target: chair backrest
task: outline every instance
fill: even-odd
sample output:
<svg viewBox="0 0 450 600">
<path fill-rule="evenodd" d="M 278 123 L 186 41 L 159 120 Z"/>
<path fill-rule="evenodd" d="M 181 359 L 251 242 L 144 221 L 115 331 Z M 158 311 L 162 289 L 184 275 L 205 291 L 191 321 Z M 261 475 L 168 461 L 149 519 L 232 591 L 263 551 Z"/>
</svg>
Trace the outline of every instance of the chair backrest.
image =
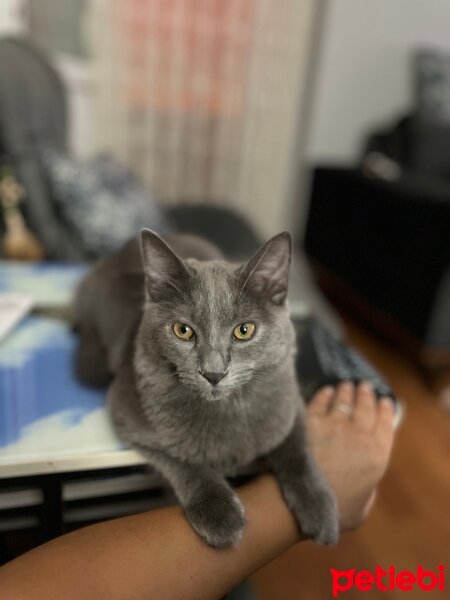
<svg viewBox="0 0 450 600">
<path fill-rule="evenodd" d="M 40 159 L 40 148 L 42 144 L 50 145 L 56 149 L 65 152 L 67 144 L 67 111 L 64 85 L 59 76 L 43 53 L 31 42 L 25 38 L 6 38 L 0 40 L 0 157 L 11 166 L 16 177 L 24 187 L 27 194 L 23 210 L 28 226 L 37 236 L 44 246 L 48 257 L 61 260 L 79 260 L 84 258 L 84 251 L 60 218 L 53 204 Z"/>
</svg>

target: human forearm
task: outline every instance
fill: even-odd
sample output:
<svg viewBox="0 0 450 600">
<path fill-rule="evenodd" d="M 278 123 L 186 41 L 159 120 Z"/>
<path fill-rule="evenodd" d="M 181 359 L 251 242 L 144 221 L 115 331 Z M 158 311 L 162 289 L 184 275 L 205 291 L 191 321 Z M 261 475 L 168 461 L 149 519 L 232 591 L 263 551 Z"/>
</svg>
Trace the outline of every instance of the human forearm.
<svg viewBox="0 0 450 600">
<path fill-rule="evenodd" d="M 298 529 L 282 498 L 276 482 L 271 476 L 263 476 L 238 491 L 245 508 L 248 524 L 241 542 L 237 547 L 218 551 L 207 546 L 192 530 L 177 506 L 103 523 L 80 530 L 42 546 L 0 569 L 0 588 L 6 597 L 35 600 L 62 597 L 68 600 L 90 598 L 114 600 L 155 598 L 159 600 L 219 598 L 254 571 L 284 551 L 299 539 Z"/>
</svg>

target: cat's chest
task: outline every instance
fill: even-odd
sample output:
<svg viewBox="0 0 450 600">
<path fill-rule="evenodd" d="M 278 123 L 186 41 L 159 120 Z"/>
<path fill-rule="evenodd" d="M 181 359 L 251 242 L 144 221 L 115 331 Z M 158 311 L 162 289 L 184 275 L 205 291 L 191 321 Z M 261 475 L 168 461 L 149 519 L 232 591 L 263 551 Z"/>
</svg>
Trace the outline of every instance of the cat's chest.
<svg viewBox="0 0 450 600">
<path fill-rule="evenodd" d="M 149 431 L 149 443 L 156 443 L 175 457 L 194 463 L 208 464 L 223 471 L 230 473 L 251 463 L 256 459 L 266 454 L 284 440 L 292 427 L 298 408 L 299 396 L 290 398 L 285 396 L 283 402 L 267 403 L 267 398 L 262 398 L 260 405 L 247 403 L 244 397 L 237 396 L 231 399 L 207 403 L 194 397 L 186 397 L 162 411 L 153 405 L 153 410 L 148 406 L 146 412 L 151 424 Z"/>
</svg>

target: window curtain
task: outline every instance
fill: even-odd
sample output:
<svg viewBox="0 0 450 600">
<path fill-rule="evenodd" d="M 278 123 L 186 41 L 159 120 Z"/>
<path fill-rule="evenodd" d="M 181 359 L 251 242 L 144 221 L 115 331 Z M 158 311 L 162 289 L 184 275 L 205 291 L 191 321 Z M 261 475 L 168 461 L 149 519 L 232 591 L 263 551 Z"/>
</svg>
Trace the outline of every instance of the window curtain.
<svg viewBox="0 0 450 600">
<path fill-rule="evenodd" d="M 304 100 L 314 19 L 317 14 L 313 0 L 148 0 L 91 0 L 87 16 L 95 91 L 92 104 L 92 125 L 96 151 L 108 150 L 129 165 L 163 204 L 206 202 L 231 207 L 246 215 L 261 233 L 270 234 L 287 225 L 292 211 L 292 179 L 298 166 L 298 143 L 306 117 Z"/>
</svg>

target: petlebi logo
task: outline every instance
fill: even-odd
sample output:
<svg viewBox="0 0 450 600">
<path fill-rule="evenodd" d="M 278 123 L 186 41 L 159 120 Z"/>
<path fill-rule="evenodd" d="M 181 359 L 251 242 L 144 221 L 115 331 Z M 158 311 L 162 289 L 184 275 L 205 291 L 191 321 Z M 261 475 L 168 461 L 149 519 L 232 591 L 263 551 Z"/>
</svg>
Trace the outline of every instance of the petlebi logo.
<svg viewBox="0 0 450 600">
<path fill-rule="evenodd" d="M 414 598 L 418 598 L 417 592 L 420 590 L 424 593 L 424 600 L 426 597 L 426 592 L 435 591 L 444 591 L 445 587 L 445 569 L 444 565 L 440 565 L 434 570 L 425 570 L 420 564 L 415 571 L 400 570 L 398 572 L 394 566 L 390 566 L 385 569 L 377 565 L 374 571 L 350 569 L 344 570 L 331 569 L 332 587 L 332 594 L 334 599 L 343 594 L 343 600 L 345 600 L 345 593 L 352 589 L 356 589 L 362 592 L 369 592 L 373 590 L 378 590 L 382 592 L 388 592 L 396 590 L 406 591 L 416 591 Z"/>
</svg>

